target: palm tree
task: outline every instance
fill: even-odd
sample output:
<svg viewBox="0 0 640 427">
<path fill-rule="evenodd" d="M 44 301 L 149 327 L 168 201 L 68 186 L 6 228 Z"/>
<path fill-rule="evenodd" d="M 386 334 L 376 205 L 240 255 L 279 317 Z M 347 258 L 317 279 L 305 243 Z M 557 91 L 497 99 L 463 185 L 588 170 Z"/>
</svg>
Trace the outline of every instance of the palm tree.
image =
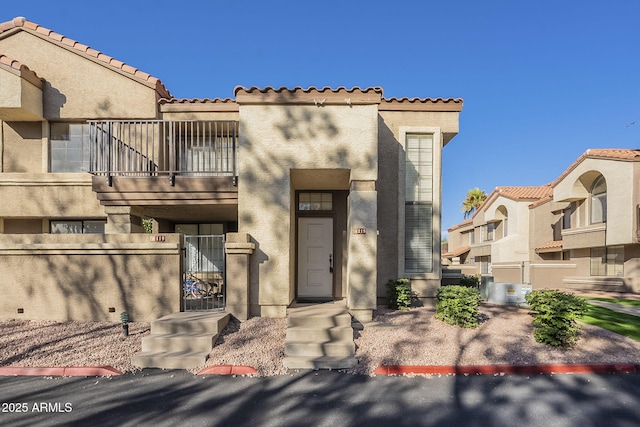
<svg viewBox="0 0 640 427">
<path fill-rule="evenodd" d="M 464 218 L 466 219 L 470 216 L 483 204 L 487 197 L 485 191 L 480 189 L 476 187 L 476 188 L 468 190 L 466 198 L 462 203 L 462 212 L 464 212 Z"/>
</svg>

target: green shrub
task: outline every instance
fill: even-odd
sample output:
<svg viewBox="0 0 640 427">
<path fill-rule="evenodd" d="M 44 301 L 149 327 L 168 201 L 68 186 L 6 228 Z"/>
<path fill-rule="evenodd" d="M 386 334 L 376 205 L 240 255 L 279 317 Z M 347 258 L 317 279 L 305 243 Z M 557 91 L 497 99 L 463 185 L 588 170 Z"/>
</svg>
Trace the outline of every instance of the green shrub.
<svg viewBox="0 0 640 427">
<path fill-rule="evenodd" d="M 534 332 L 535 341 L 557 347 L 567 347 L 572 345 L 576 342 L 580 326 L 576 323 L 576 319 L 586 314 L 588 307 L 586 302 L 572 294 L 554 290 L 545 289 L 543 290 L 535 290 L 529 293 L 525 296 L 525 300 L 530 306 L 533 312 L 534 319 L 532 323 L 536 328 Z"/>
<path fill-rule="evenodd" d="M 463 275 L 463 276 L 460 280 L 460 286 L 475 288 L 479 288 L 481 275 L 480 274 L 476 274 L 474 275 Z"/>
<path fill-rule="evenodd" d="M 387 290 L 387 300 L 389 308 L 399 310 L 406 310 L 410 307 L 412 300 L 412 296 L 410 280 L 405 278 L 401 278 L 396 280 L 389 280 L 386 286 Z"/>
<path fill-rule="evenodd" d="M 478 290 L 470 287 L 455 285 L 441 286 L 436 293 L 436 318 L 450 324 L 468 328 L 474 328 L 478 326 L 478 310 L 481 298 Z"/>
</svg>

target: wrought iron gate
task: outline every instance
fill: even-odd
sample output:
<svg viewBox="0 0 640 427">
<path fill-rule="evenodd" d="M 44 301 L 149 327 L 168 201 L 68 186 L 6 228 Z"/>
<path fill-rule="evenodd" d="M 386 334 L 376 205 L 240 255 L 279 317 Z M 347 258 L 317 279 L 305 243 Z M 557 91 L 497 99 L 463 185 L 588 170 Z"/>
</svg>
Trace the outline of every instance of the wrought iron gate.
<svg viewBox="0 0 640 427">
<path fill-rule="evenodd" d="M 224 235 L 184 235 L 184 274 L 182 282 L 183 311 L 203 311 L 225 308 L 225 268 Z"/>
</svg>

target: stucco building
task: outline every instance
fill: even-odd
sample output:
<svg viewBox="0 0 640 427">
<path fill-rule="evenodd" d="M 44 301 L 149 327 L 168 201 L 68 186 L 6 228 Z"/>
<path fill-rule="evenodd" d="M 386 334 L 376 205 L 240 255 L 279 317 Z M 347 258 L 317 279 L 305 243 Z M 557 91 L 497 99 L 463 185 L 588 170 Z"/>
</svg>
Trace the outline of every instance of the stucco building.
<svg viewBox="0 0 640 427">
<path fill-rule="evenodd" d="M 640 292 L 640 207 L 639 175 L 640 171 L 640 149 L 590 149 L 578 158 L 552 183 L 538 187 L 498 187 L 488 198 L 471 220 L 459 224 L 449 229 L 449 252 L 442 256 L 453 269 L 469 274 L 481 274 L 493 276 L 497 282 L 518 283 L 531 283 L 534 288 L 558 288 L 631 292 Z"/>
<path fill-rule="evenodd" d="M 218 300 L 236 317 L 263 316 L 282 317 L 293 300 L 345 300 L 349 311 L 361 320 L 368 320 L 389 279 L 408 276 L 420 298 L 432 297 L 441 280 L 440 248 L 441 150 L 457 133 L 462 99 L 384 98 L 382 88 L 276 88 L 236 87 L 233 99 L 175 99 L 160 80 L 92 48 L 20 17 L 0 24 L 0 198 L 4 201 L 0 206 L 0 316 L 4 318 L 117 320 L 120 311 L 128 311 L 134 320 L 150 320 L 172 312 L 191 309 L 183 283 L 190 274 L 214 283 Z"/>
</svg>

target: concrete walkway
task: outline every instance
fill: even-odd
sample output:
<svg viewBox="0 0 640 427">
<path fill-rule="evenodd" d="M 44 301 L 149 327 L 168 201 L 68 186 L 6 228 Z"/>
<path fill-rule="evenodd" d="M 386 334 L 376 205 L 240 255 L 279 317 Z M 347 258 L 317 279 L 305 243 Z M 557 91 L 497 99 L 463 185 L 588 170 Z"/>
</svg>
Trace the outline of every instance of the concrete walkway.
<svg viewBox="0 0 640 427">
<path fill-rule="evenodd" d="M 636 307 L 625 305 L 608 302 L 595 300 L 588 300 L 587 302 L 590 304 L 606 308 L 615 311 L 627 314 L 636 316 L 640 316 L 640 307 Z"/>
</svg>

